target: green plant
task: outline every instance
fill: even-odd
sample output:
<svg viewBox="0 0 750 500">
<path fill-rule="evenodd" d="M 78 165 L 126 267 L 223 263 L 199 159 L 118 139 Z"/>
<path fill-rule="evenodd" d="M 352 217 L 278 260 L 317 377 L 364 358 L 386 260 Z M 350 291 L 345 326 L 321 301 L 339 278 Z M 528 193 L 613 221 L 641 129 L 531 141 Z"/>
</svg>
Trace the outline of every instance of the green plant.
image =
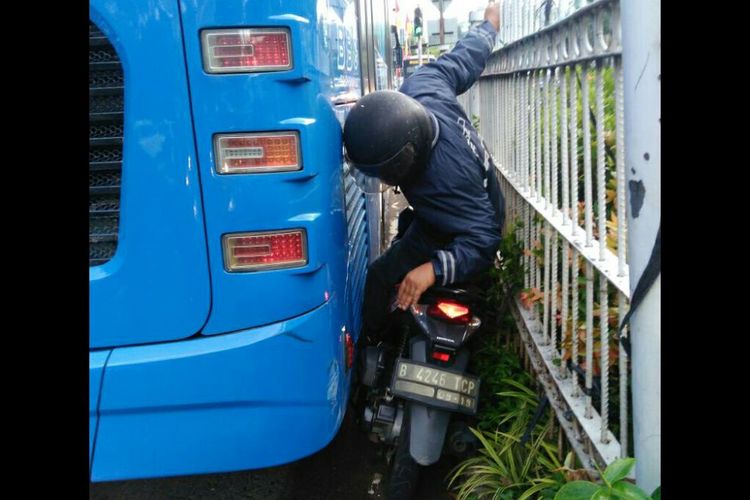
<svg viewBox="0 0 750 500">
<path fill-rule="evenodd" d="M 525 386 L 531 385 L 532 379 L 522 368 L 519 358 L 507 347 L 501 344 L 497 344 L 487 339 L 472 359 L 474 370 L 481 378 L 480 411 L 477 427 L 482 430 L 493 430 L 498 428 L 507 415 L 515 409 L 520 401 L 516 398 L 505 398 L 497 396 L 506 388 L 505 380 L 511 379 Z"/>
<path fill-rule="evenodd" d="M 501 241 L 498 251 L 499 260 L 496 266 L 490 269 L 492 284 L 488 292 L 488 309 L 496 311 L 496 316 L 500 321 L 507 320 L 509 326 L 514 324 L 508 308 L 512 299 L 521 291 L 523 284 L 524 271 L 522 262 L 523 248 L 523 243 L 517 236 L 523 226 L 522 222 L 518 219 L 507 223 L 508 228 Z M 502 329 L 503 325 L 497 324 Z"/>
<path fill-rule="evenodd" d="M 472 126 L 475 128 L 477 132 L 479 132 L 480 124 L 480 118 L 477 114 L 472 114 L 471 118 Z"/>
<path fill-rule="evenodd" d="M 519 218 L 510 223 L 506 233 L 501 240 L 499 251 L 499 263 L 496 269 L 495 276 L 504 292 L 511 296 L 518 292 L 521 288 L 523 283 L 524 271 L 522 260 L 524 250 L 523 242 L 517 237 L 524 225 Z"/>
<path fill-rule="evenodd" d="M 516 404 L 505 411 L 497 421 L 495 430 L 471 429 L 482 445 L 478 455 L 462 462 L 451 473 L 449 483 L 457 492 L 457 500 L 467 500 L 471 498 L 515 499 L 524 498 L 549 498 L 564 483 L 564 477 L 557 472 L 562 468 L 557 457 L 557 446 L 546 439 L 553 422 L 550 417 L 538 422 L 529 433 L 528 439 L 524 439 L 539 401 L 533 390 L 516 380 L 504 378 L 503 382 L 509 390 L 496 393 L 500 398 L 512 401 Z"/>
<path fill-rule="evenodd" d="M 660 500 L 660 487 L 650 496 L 626 478 L 635 463 L 635 458 L 620 458 L 610 464 L 601 475 L 602 484 L 590 481 L 580 480 L 569 482 L 560 488 L 553 500 L 600 500 L 615 499 L 638 500 Z"/>
</svg>

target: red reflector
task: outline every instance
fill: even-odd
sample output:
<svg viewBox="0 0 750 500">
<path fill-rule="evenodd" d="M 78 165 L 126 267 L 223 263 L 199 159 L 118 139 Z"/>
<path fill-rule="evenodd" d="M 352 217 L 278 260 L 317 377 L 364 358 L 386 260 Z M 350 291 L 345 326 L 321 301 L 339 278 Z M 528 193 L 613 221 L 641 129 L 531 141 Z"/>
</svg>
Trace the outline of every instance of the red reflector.
<svg viewBox="0 0 750 500">
<path fill-rule="evenodd" d="M 289 31 L 283 28 L 265 28 L 261 29 L 232 29 L 206 30 L 202 31 L 202 45 L 204 69 L 209 73 L 229 73 L 287 70 L 292 68 Z"/>
<path fill-rule="evenodd" d="M 220 174 L 247 173 L 281 171 L 301 170 L 299 142 L 299 134 L 295 131 L 282 132 L 251 134 L 219 134 L 215 136 L 214 141 L 215 155 L 217 159 L 216 171 Z"/>
<path fill-rule="evenodd" d="M 243 271 L 297 267 L 305 266 L 307 262 L 306 235 L 303 228 L 289 231 L 250 233 L 224 235 L 223 242 L 225 264 L 227 271 Z"/>
<path fill-rule="evenodd" d="M 433 351 L 432 355 L 433 359 L 435 359 L 441 361 L 446 362 L 450 360 L 450 354 L 436 351 Z"/>
<path fill-rule="evenodd" d="M 351 369 L 353 365 L 354 353 L 354 343 L 352 338 L 350 334 L 346 333 L 345 339 L 346 345 L 346 368 Z"/>
<path fill-rule="evenodd" d="M 431 305 L 427 311 L 429 315 L 452 323 L 468 323 L 471 318 L 470 309 L 465 305 L 453 302 L 445 301 L 440 301 L 435 304 Z"/>
</svg>

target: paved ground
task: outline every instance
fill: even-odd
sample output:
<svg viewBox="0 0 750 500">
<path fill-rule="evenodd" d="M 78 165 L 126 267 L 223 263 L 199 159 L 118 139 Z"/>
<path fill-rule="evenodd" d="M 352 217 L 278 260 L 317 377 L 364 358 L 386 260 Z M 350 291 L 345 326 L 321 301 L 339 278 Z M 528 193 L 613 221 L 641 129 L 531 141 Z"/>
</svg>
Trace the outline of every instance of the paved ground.
<svg viewBox="0 0 750 500">
<path fill-rule="evenodd" d="M 347 415 L 338 434 L 329 446 L 320 452 L 298 462 L 275 468 L 253 471 L 222 474 L 213 474 L 160 479 L 125 481 L 91 484 L 90 491 L 90 500 L 154 500 L 158 499 L 213 500 L 245 499 L 256 500 L 371 500 L 383 498 L 377 483 L 373 487 L 373 481 L 385 474 L 386 464 L 379 446 L 370 442 L 365 434 L 357 429 L 351 416 Z M 424 469 L 417 500 L 448 500 L 454 497 L 445 493 L 443 480 L 454 464 L 449 459 Z"/>
<path fill-rule="evenodd" d="M 369 441 L 366 435 L 357 428 L 352 415 L 347 414 L 338 434 L 328 447 L 318 453 L 292 464 L 263 470 L 221 474 L 211 474 L 171 478 L 112 482 L 92 484 L 90 488 L 90 500 L 155 500 L 159 499 L 210 500 L 248 499 L 253 500 L 367 500 L 382 499 L 379 484 L 386 471 L 386 465 L 382 447 Z M 448 457 L 437 464 L 424 468 L 417 500 L 446 500 L 454 498 L 445 492 L 444 479 L 455 463 Z M 384 196 L 386 218 L 394 223 L 386 225 L 384 240 L 389 241 L 396 234 L 395 215 L 407 205 L 402 195 L 396 195 L 390 190 Z"/>
</svg>

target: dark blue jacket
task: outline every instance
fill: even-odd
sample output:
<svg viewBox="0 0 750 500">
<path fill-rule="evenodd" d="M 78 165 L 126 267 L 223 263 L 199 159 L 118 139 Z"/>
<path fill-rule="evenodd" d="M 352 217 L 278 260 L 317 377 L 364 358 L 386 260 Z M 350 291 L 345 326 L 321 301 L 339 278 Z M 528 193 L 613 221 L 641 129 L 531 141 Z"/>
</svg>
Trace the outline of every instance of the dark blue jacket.
<svg viewBox="0 0 750 500">
<path fill-rule="evenodd" d="M 451 242 L 435 253 L 431 260 L 436 274 L 436 284 L 442 285 L 463 281 L 468 277 L 491 266 L 501 237 L 504 204 L 493 162 L 483 143 L 456 98 L 470 88 L 482 72 L 494 46 L 496 31 L 488 20 L 470 31 L 450 52 L 421 68 L 404 82 L 399 91 L 416 99 L 435 116 L 439 125 L 439 139 L 433 148 L 425 173 L 411 185 L 402 187 L 405 196 L 415 211 L 415 220 L 425 231 L 442 233 Z"/>
</svg>

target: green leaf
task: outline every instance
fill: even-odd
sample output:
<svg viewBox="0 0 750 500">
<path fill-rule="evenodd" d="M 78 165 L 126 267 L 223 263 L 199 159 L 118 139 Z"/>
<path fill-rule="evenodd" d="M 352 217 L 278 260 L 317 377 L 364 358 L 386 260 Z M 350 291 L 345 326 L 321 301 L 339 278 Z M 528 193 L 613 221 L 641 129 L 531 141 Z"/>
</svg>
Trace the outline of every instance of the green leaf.
<svg viewBox="0 0 750 500">
<path fill-rule="evenodd" d="M 651 496 L 651 500 L 661 500 L 661 488 L 659 485 L 654 491 Z"/>
<path fill-rule="evenodd" d="M 576 457 L 574 452 L 570 451 L 566 456 L 566 457 L 564 461 L 564 467 L 570 469 L 574 468 L 575 464 L 575 461 Z"/>
<path fill-rule="evenodd" d="M 565 484 L 558 492 L 555 496 L 553 500 L 590 500 L 596 492 L 600 490 L 600 487 L 596 484 L 585 481 L 574 481 Z"/>
<path fill-rule="evenodd" d="M 631 483 L 624 481 L 620 481 L 613 486 L 611 491 L 614 497 L 626 500 L 650 500 L 650 498 L 642 489 Z"/>
<path fill-rule="evenodd" d="M 545 490 L 550 490 L 555 488 L 559 485 L 556 481 L 549 479 L 544 478 L 542 479 L 535 480 L 535 484 L 526 490 L 524 492 L 517 500 L 531 500 L 534 495 Z"/>
<path fill-rule="evenodd" d="M 604 472 L 603 478 L 607 484 L 612 485 L 626 477 L 635 464 L 635 458 L 619 458 L 609 465 Z"/>
<path fill-rule="evenodd" d="M 605 486 L 601 486 L 594 492 L 590 498 L 590 500 L 608 500 L 612 498 L 610 494 L 612 490 Z"/>
<path fill-rule="evenodd" d="M 505 469 L 503 459 L 502 461 L 496 452 L 494 447 L 487 439 L 483 433 L 472 428 L 469 429 L 481 442 L 483 451 L 486 451 L 493 464 L 500 474 L 507 475 L 507 471 Z"/>
</svg>

